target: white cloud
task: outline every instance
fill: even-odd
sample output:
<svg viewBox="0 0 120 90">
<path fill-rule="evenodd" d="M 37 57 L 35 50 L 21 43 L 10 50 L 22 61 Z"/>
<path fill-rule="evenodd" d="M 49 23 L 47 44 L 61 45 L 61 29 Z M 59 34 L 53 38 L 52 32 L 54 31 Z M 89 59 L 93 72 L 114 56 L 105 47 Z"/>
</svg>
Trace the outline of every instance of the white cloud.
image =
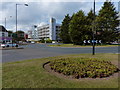
<svg viewBox="0 0 120 90">
<path fill-rule="evenodd" d="M 18 16 L 17 14 L 18 18 L 18 31 L 19 29 L 24 30 L 29 30 L 29 28 L 33 25 L 40 25 L 44 23 L 49 23 L 50 16 L 51 17 L 55 17 L 58 23 L 62 23 L 61 22 L 66 14 L 70 14 L 71 15 L 76 12 L 80 10 L 82 10 L 86 13 L 88 13 L 91 8 L 93 8 L 93 3 L 91 2 L 87 2 L 87 0 L 81 0 L 85 2 L 59 2 L 62 0 L 54 0 L 54 2 L 51 2 L 51 0 L 50 1 L 49 3 L 47 0 L 42 0 L 38 2 L 30 2 L 31 0 L 30 1 L 26 0 L 17 0 L 17 2 L 13 2 L 14 1 L 12 0 L 12 2 L 5 2 L 2 3 L 2 7 L 0 9 L 0 13 L 2 13 L 2 19 L 0 19 L 0 24 L 3 24 L 4 26 L 4 19 L 6 16 L 7 20 L 7 28 L 12 30 L 15 31 L 15 24 L 16 18 L 15 9 L 16 11 L 15 4 L 18 3 L 22 4 L 27 3 L 28 3 L 28 5 L 30 6 L 26 7 L 23 5 L 18 5 Z M 101 5 L 104 3 L 100 3 L 96 2 L 96 11 L 98 12 L 101 7 Z M 8 18 L 11 16 L 12 16 L 12 18 Z M 71 0 L 67 0 L 69 1 Z M 1 2 L 0 4 L 1 6 Z"/>
<path fill-rule="evenodd" d="M 3 0 L 5 1 L 1 0 L 0 2 L 93 2 L 94 0 L 88 0 L 90 1 L 86 0 L 13 0 L 15 1 L 12 0 L 7 1 L 9 0 Z M 103 2 L 107 0 L 105 0 L 95 0 L 97 2 Z M 118 2 L 120 0 L 110 0 L 113 2 Z"/>
<path fill-rule="evenodd" d="M 42 23 L 38 24 L 38 27 L 41 26 L 48 24 L 45 22 L 40 22 Z"/>
</svg>

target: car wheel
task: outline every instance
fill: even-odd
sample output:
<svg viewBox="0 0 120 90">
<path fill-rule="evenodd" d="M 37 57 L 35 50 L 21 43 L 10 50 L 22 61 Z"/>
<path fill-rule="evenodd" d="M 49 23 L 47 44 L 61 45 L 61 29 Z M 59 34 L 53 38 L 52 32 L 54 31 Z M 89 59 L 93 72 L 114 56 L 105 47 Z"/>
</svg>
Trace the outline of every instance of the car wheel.
<svg viewBox="0 0 120 90">
<path fill-rule="evenodd" d="M 9 45 L 6 46 L 9 47 Z"/>
<path fill-rule="evenodd" d="M 18 47 L 18 45 L 15 46 Z"/>
</svg>

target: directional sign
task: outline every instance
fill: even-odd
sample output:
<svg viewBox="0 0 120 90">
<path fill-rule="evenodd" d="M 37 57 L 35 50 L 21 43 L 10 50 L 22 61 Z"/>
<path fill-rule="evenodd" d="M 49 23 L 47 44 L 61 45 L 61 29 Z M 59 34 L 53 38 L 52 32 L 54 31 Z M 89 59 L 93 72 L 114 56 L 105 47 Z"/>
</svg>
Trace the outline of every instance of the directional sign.
<svg viewBox="0 0 120 90">
<path fill-rule="evenodd" d="M 88 43 L 90 43 L 90 40 L 88 40 Z"/>
<path fill-rule="evenodd" d="M 101 43 L 101 40 L 85 40 L 82 42 L 87 43 Z"/>
<path fill-rule="evenodd" d="M 96 42 L 94 41 L 96 40 L 92 40 L 92 43 Z"/>
<path fill-rule="evenodd" d="M 98 43 L 98 40 L 95 40 L 96 43 Z"/>
<path fill-rule="evenodd" d="M 101 40 L 99 40 L 99 43 L 101 43 Z"/>
<path fill-rule="evenodd" d="M 86 40 L 82 41 L 85 43 L 86 43 Z"/>
</svg>

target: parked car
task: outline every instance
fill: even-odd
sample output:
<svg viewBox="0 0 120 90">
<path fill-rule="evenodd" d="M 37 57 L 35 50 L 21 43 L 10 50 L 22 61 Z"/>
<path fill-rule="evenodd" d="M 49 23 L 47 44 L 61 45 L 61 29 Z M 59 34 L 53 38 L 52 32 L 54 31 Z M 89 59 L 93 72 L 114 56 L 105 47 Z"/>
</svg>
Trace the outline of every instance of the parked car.
<svg viewBox="0 0 120 90">
<path fill-rule="evenodd" d="M 115 45 L 119 45 L 120 43 L 116 41 L 112 42 L 109 44 Z"/>
<path fill-rule="evenodd" d="M 33 44 L 36 42 L 32 41 L 30 42 Z"/>
<path fill-rule="evenodd" d="M 8 43 L 4 44 L 1 44 L 1 47 L 5 48 L 6 47 L 18 47 L 19 45 L 15 43 Z"/>
</svg>

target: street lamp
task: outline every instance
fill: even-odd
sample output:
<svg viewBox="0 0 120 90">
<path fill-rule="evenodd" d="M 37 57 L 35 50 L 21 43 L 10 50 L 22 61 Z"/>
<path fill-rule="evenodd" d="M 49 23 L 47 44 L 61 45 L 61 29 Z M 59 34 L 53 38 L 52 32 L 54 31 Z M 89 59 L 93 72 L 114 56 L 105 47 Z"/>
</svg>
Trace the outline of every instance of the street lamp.
<svg viewBox="0 0 120 90">
<path fill-rule="evenodd" d="M 7 40 L 6 29 L 7 31 L 6 27 L 7 28 L 6 26 L 7 20 L 5 16 L 5 30 L 6 28 L 5 33 L 5 44 Z M 12 17 L 11 15 L 10 18 Z"/>
<path fill-rule="evenodd" d="M 95 0 L 94 1 L 94 15 L 93 28 L 93 40 L 92 44 L 93 42 L 93 47 L 92 54 L 95 55 L 95 38 L 94 34 L 95 28 Z"/>
<path fill-rule="evenodd" d="M 6 16 L 5 18 L 5 30 L 6 28 Z"/>
<path fill-rule="evenodd" d="M 23 5 L 28 6 L 28 4 L 16 4 L 16 39 L 17 37 L 17 6 L 19 5 Z"/>
<path fill-rule="evenodd" d="M 5 19 L 5 27 L 6 29 L 7 20 L 6 16 Z M 12 17 L 11 15 L 10 18 Z"/>
</svg>

